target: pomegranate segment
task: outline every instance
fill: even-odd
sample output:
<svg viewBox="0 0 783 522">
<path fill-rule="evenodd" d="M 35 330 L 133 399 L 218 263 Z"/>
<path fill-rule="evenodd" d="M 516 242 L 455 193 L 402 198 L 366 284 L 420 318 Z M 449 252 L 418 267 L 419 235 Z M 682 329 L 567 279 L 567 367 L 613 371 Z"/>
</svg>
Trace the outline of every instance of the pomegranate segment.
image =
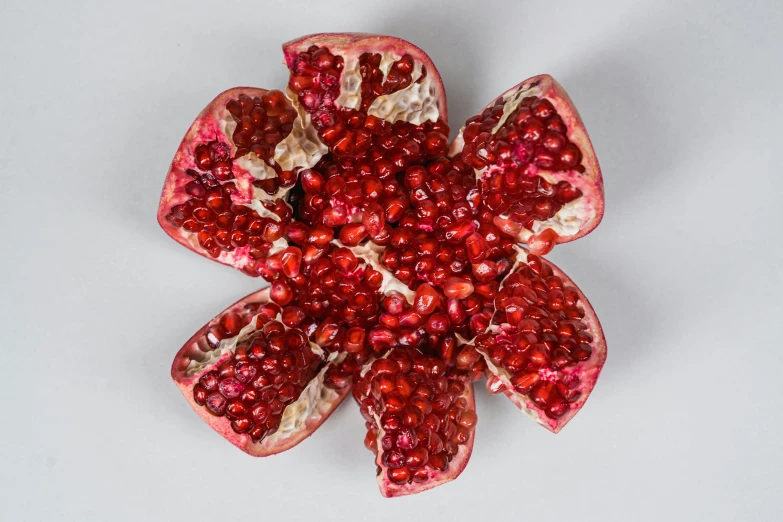
<svg viewBox="0 0 783 522">
<path fill-rule="evenodd" d="M 235 446 L 254 456 L 265 456 L 289 449 L 310 435 L 344 399 L 350 389 L 333 387 L 323 381 L 326 370 L 340 357 L 336 354 L 329 356 L 317 346 L 308 342 L 306 335 L 298 329 L 289 329 L 277 320 L 280 308 L 270 302 L 270 289 L 264 289 L 237 302 L 197 332 L 178 353 L 173 363 L 171 373 L 173 379 L 195 411 L 214 429 Z"/>
<path fill-rule="evenodd" d="M 471 382 L 448 372 L 445 364 L 437 358 L 429 357 L 418 351 L 406 349 L 391 352 L 387 358 L 377 359 L 365 367 L 363 375 L 352 389 L 368 428 L 365 444 L 376 456 L 378 482 L 382 495 L 389 497 L 418 493 L 454 479 L 463 471 L 471 454 L 477 420 Z"/>
<path fill-rule="evenodd" d="M 418 125 L 426 121 L 448 121 L 445 88 L 434 64 L 424 51 L 409 42 L 395 37 L 360 33 L 323 33 L 305 36 L 282 45 L 286 64 L 292 73 L 289 86 L 299 94 L 303 91 L 314 92 L 317 96 L 327 92 L 340 93 L 337 97 L 318 100 L 323 106 L 357 110 L 378 118 L 392 122 L 401 120 Z M 317 104 L 303 103 L 315 108 Z M 338 82 L 333 81 L 338 72 Z"/>
<path fill-rule="evenodd" d="M 292 158 L 304 162 L 316 162 L 319 156 L 317 150 L 309 157 L 304 151 L 317 147 L 296 131 L 302 124 L 296 111 L 281 92 L 250 88 L 235 88 L 222 93 L 202 111 L 186 134 L 176 154 L 164 185 L 158 212 L 158 220 L 163 229 L 179 243 L 198 253 L 242 270 L 251 275 L 259 275 L 253 271 L 254 259 L 285 247 L 273 231 L 291 219 L 291 210 L 284 197 L 296 181 L 296 172 L 302 165 L 292 163 Z M 282 170 L 287 162 L 291 170 Z"/>
<path fill-rule="evenodd" d="M 533 254 L 542 255 L 548 253 L 556 243 L 569 242 L 590 232 L 599 224 L 604 212 L 602 176 L 593 148 L 577 110 L 561 86 L 549 75 L 541 75 L 529 79 L 507 91 L 477 115 L 469 119 L 451 146 L 450 155 L 458 156 L 475 170 L 483 204 L 496 216 L 494 223 L 503 233 L 527 244 Z"/>
<path fill-rule="evenodd" d="M 421 50 L 402 40 L 364 35 L 336 36 L 318 35 L 317 43 L 305 38 L 283 45 L 291 75 L 288 83 L 289 95 L 310 115 L 313 127 L 317 130 L 322 141 L 336 157 L 371 157 L 376 160 L 383 158 L 387 163 L 416 161 L 421 149 L 431 146 L 445 150 L 448 131 L 442 132 L 446 122 L 445 97 L 439 75 L 429 59 Z M 389 150 L 400 137 L 403 141 L 396 150 Z M 395 124 L 392 133 L 389 125 Z M 420 135 L 420 140 L 410 139 Z"/>
<path fill-rule="evenodd" d="M 584 404 L 593 388 L 606 358 L 606 347 L 603 332 L 594 311 L 582 293 L 565 274 L 552 264 L 537 256 L 521 252 L 517 268 L 505 279 L 495 300 L 497 310 L 489 333 L 479 335 L 475 340 L 475 346 L 486 359 L 490 381 L 488 387 L 492 393 L 504 392 L 518 406 L 540 424 L 556 433 L 575 415 Z"/>
</svg>

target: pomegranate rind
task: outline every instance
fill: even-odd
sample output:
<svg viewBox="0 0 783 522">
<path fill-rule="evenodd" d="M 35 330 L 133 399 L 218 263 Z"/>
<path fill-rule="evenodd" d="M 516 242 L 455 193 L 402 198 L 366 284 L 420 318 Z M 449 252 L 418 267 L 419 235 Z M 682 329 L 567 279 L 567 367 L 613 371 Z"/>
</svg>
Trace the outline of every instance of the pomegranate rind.
<svg viewBox="0 0 783 522">
<path fill-rule="evenodd" d="M 482 350 L 477 350 L 484 356 L 487 366 L 487 389 L 494 394 L 500 387 L 507 397 L 530 418 L 554 433 L 558 433 L 582 408 L 593 389 L 605 362 L 607 355 L 606 340 L 599 320 L 591 304 L 576 284 L 558 267 L 544 258 L 540 258 L 542 262 L 551 267 L 555 276 L 560 277 L 565 285 L 575 288 L 585 315 L 581 321 L 587 326 L 587 332 L 594 337 L 590 345 L 593 351 L 590 358 L 573 366 L 560 369 L 559 372 L 564 375 L 574 374 L 579 377 L 580 383 L 577 389 L 581 392 L 581 396 L 569 405 L 568 411 L 559 418 L 551 418 L 526 395 L 516 391 L 510 381 L 510 375 L 506 370 L 495 365 Z M 500 336 L 504 335 L 502 331 L 504 324 L 499 327 L 494 326 L 490 327 L 490 332 L 494 331 Z M 520 248 L 518 260 L 524 262 L 527 258 L 526 252 Z"/>
<path fill-rule="evenodd" d="M 196 234 L 175 226 L 167 220 L 166 216 L 174 206 L 184 203 L 192 197 L 185 192 L 185 185 L 194 179 L 185 172 L 189 169 L 199 170 L 195 162 L 194 149 L 197 144 L 218 140 L 231 145 L 232 157 L 236 151 L 236 147 L 229 135 L 232 122 L 225 104 L 243 94 L 253 97 L 265 94 L 268 90 L 248 87 L 238 87 L 227 90 L 220 94 L 198 115 L 181 142 L 172 162 L 162 190 L 157 217 L 158 222 L 163 230 L 178 243 L 202 256 L 219 263 L 237 268 L 253 276 L 252 266 L 253 260 L 250 254 L 251 246 L 240 247 L 230 252 L 222 251 L 217 258 L 209 256 L 204 248 L 199 245 Z M 234 160 L 232 167 L 233 180 L 238 190 L 232 197 L 232 203 L 250 206 L 262 216 L 267 216 L 279 221 L 277 216 L 270 212 L 260 205 L 253 205 L 253 181 L 257 178 L 248 170 L 240 165 L 242 161 Z"/>
<path fill-rule="evenodd" d="M 430 58 L 422 49 L 407 41 L 396 37 L 364 33 L 318 33 L 304 36 L 283 44 L 284 62 L 289 68 L 298 54 L 305 51 L 311 46 L 327 47 L 334 55 L 341 55 L 346 59 L 350 57 L 358 59 L 362 53 L 380 53 L 398 59 L 408 53 L 416 62 L 420 62 L 426 69 L 427 78 L 437 102 L 438 116 L 429 119 L 433 121 L 440 119 L 448 123 L 446 94 L 442 79 L 435 65 Z M 345 78 L 347 67 L 341 75 L 341 82 Z"/>
<path fill-rule="evenodd" d="M 582 196 L 564 205 L 554 218 L 544 221 L 536 221 L 533 231 L 522 228 L 517 238 L 523 245 L 533 236 L 548 228 L 553 228 L 558 234 L 557 243 L 565 243 L 581 238 L 596 228 L 600 223 L 604 214 L 604 194 L 602 173 L 591 141 L 587 133 L 582 119 L 569 96 L 560 84 L 549 75 L 543 74 L 529 78 L 498 96 L 508 103 L 516 96 L 518 101 L 527 96 L 536 96 L 550 101 L 568 129 L 566 137 L 580 149 L 582 156 L 581 165 L 585 168 L 582 173 L 573 169 L 566 171 L 553 171 L 529 165 L 525 171 L 533 175 L 539 175 L 554 185 L 560 181 L 566 181 L 581 191 Z M 449 155 L 452 157 L 461 153 L 464 145 L 463 134 L 464 126 L 450 146 Z M 493 166 L 477 171 L 478 180 L 488 175 Z M 477 113 L 494 105 L 494 100 Z"/>
<path fill-rule="evenodd" d="M 388 468 L 382 463 L 381 456 L 383 452 L 381 442 L 384 432 L 380 424 L 380 418 L 376 417 L 378 432 L 377 442 L 378 448 L 376 459 L 376 464 L 381 470 L 377 477 L 380 492 L 385 497 L 389 498 L 420 493 L 454 480 L 462 473 L 467 465 L 473 450 L 475 435 L 475 427 L 470 430 L 470 439 L 460 446 L 457 453 L 449 463 L 449 467 L 444 471 L 431 470 L 429 478 L 423 482 L 412 482 L 404 484 L 397 484 L 391 481 L 387 475 Z M 471 380 L 464 380 L 465 390 L 461 396 L 467 400 L 469 410 L 475 412 L 475 400 L 473 384 Z"/>
<path fill-rule="evenodd" d="M 214 416 L 204 407 L 195 402 L 193 395 L 193 388 L 202 375 L 215 368 L 232 356 L 232 348 L 237 338 L 255 330 L 252 320 L 232 342 L 228 339 L 223 340 L 218 348 L 213 349 L 206 344 L 205 335 L 208 328 L 217 323 L 222 316 L 229 312 L 243 313 L 245 305 L 270 302 L 270 288 L 265 288 L 238 301 L 222 312 L 193 335 L 178 352 L 172 364 L 171 375 L 173 380 L 195 412 L 209 425 L 225 439 L 244 452 L 257 457 L 273 455 L 294 447 L 312 434 L 331 414 L 342 402 L 350 391 L 350 386 L 340 390 L 334 390 L 323 385 L 323 379 L 328 363 L 302 392 L 298 400 L 289 405 L 284 411 L 280 429 L 275 433 L 256 442 L 247 434 L 239 434 L 233 431 L 230 421 L 225 417 Z M 200 367 L 194 372 L 194 366 Z"/>
</svg>

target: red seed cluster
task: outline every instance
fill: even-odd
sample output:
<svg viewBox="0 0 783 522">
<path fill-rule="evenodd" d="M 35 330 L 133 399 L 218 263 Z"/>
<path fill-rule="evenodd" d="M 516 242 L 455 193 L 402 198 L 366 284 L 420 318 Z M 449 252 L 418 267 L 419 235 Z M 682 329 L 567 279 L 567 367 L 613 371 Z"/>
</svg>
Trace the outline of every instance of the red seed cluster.
<svg viewBox="0 0 783 522">
<path fill-rule="evenodd" d="M 253 312 L 258 308 L 248 304 L 243 311 L 231 311 L 224 314 L 216 321 L 208 327 L 205 333 L 205 339 L 211 348 L 217 348 L 221 340 L 233 337 L 237 335 L 243 327 L 247 325 L 251 319 Z"/>
<path fill-rule="evenodd" d="M 442 287 L 450 278 L 462 278 L 471 283 L 487 283 L 505 274 L 511 266 L 508 259 L 512 252 L 513 239 L 502 235 L 492 222 L 494 216 L 483 207 L 474 184 L 474 173 L 463 163 L 442 158 L 422 167 L 411 167 L 405 172 L 404 185 L 410 195 L 412 208 L 406 211 L 391 235 L 388 248 L 382 254 L 381 261 L 397 278 L 409 285 L 416 280 L 425 280 Z"/>
<path fill-rule="evenodd" d="M 334 56 L 328 49 L 311 46 L 308 50 L 297 55 L 291 65 L 291 75 L 289 79 L 289 86 L 294 93 L 298 95 L 299 104 L 311 115 L 313 124 L 318 131 L 325 143 L 329 144 L 325 135 L 333 142 L 346 136 L 346 127 L 345 118 L 338 119 L 335 114 L 337 110 L 334 104 L 340 93 L 340 78 L 344 65 L 342 56 Z M 349 143 L 356 144 L 356 133 L 352 133 L 342 145 L 342 150 L 347 150 Z M 359 143 L 364 140 L 360 136 Z M 354 131 L 359 127 L 354 126 Z"/>
<path fill-rule="evenodd" d="M 201 247 L 212 257 L 218 257 L 224 252 L 232 252 L 238 248 L 248 247 L 250 258 L 264 257 L 270 248 L 271 243 L 282 236 L 282 226 L 275 220 L 261 216 L 249 207 L 232 203 L 232 197 L 237 191 L 232 170 L 233 163 L 230 144 L 214 140 L 196 144 L 192 152 L 195 165 L 199 170 L 189 169 L 185 172 L 194 179 L 185 185 L 184 190 L 191 198 L 184 203 L 173 206 L 165 217 L 171 224 L 193 234 Z M 258 98 L 244 94 L 227 102 L 226 107 L 237 125 L 231 138 L 237 148 L 235 159 L 252 152 L 273 165 L 278 174 L 275 178 L 254 181 L 254 185 L 274 195 L 280 186 L 292 186 L 297 179 L 292 172 L 282 170 L 270 160 L 274 154 L 274 147 L 291 131 L 296 112 L 281 91 L 269 91 Z M 264 204 L 284 222 L 291 220 L 291 209 L 281 200 Z"/>
<path fill-rule="evenodd" d="M 232 139 L 237 148 L 235 157 L 241 157 L 253 151 L 261 160 L 270 160 L 274 155 L 275 146 L 285 138 L 291 131 L 297 115 L 296 111 L 280 90 L 271 90 L 261 96 L 251 97 L 243 93 L 237 99 L 229 101 L 226 106 L 236 125 Z"/>
<path fill-rule="evenodd" d="M 217 368 L 202 375 L 193 390 L 194 400 L 212 414 L 228 418 L 234 431 L 238 433 L 248 433 L 255 442 L 277 431 L 285 408 L 298 399 L 302 391 L 318 371 L 323 362 L 322 358 L 313 353 L 305 334 L 297 330 L 286 330 L 282 324 L 259 314 L 260 319 L 267 321 L 258 332 L 239 343 L 231 358 L 225 361 Z"/>
<path fill-rule="evenodd" d="M 304 230 L 302 223 L 291 223 L 287 237 L 291 242 L 304 245 L 304 250 L 308 252 L 309 239 L 313 234 L 324 243 L 318 257 L 308 261 L 299 246 L 291 246 L 260 261 L 257 269 L 271 283 L 270 298 L 279 306 L 283 323 L 288 327 L 301 329 L 315 342 L 329 351 L 346 353 L 348 357 L 327 372 L 327 384 L 338 389 L 348 384 L 353 373 L 373 355 L 377 357 L 396 347 L 421 348 L 439 357 L 450 367 L 455 365 L 462 370 L 481 370 L 478 358 L 462 354 L 471 352 L 467 347 L 458 347 L 454 332 L 471 337 L 488 326 L 491 316 L 490 307 L 494 294 L 483 299 L 478 295 L 464 299 L 446 299 L 437 289 L 426 283 L 417 286 L 411 305 L 402 294 L 393 292 L 383 296 L 379 292 L 383 279 L 382 274 L 357 258 L 349 248 L 329 246 L 327 238 L 314 229 Z"/>
<path fill-rule="evenodd" d="M 202 143 L 196 146 L 193 152 L 195 165 L 202 171 L 207 172 L 211 172 L 217 180 L 222 182 L 233 178 L 231 151 L 230 146 L 226 143 L 215 140 L 206 143 Z"/>
<path fill-rule="evenodd" d="M 402 121 L 393 124 L 366 114 L 370 104 L 380 95 L 391 93 L 410 85 L 414 60 L 407 54 L 392 65 L 385 81 L 379 68 L 381 55 L 366 53 L 360 57 L 360 74 L 363 79 L 361 87 L 362 99 L 360 110 L 337 108 L 335 102 L 340 93 L 340 77 L 343 67 L 343 58 L 332 54 L 325 48 L 312 46 L 308 51 L 298 54 L 291 66 L 291 77 L 288 85 L 298 96 L 299 103 L 311 116 L 313 125 L 319 133 L 321 139 L 337 158 L 365 156 L 371 160 L 370 168 L 376 160 L 384 159 L 378 170 L 404 168 L 416 162 L 418 157 L 428 155 L 432 158 L 446 153 L 448 128 L 444 122 L 427 122 L 418 126 Z M 377 171 L 376 176 L 383 178 Z"/>
<path fill-rule="evenodd" d="M 308 112 L 314 112 L 320 108 L 327 109 L 333 107 L 334 102 L 339 95 L 340 87 L 340 78 L 344 65 L 343 57 L 334 55 L 326 48 L 321 48 L 312 45 L 308 50 L 297 55 L 291 66 L 291 76 L 289 80 L 289 86 L 299 97 L 299 101 Z"/>
<path fill-rule="evenodd" d="M 278 90 L 273 90 L 254 97 L 243 94 L 227 103 L 226 108 L 236 124 L 232 136 L 232 140 L 237 148 L 235 157 L 239 158 L 252 152 L 276 171 L 278 176 L 261 180 L 255 180 L 253 185 L 272 195 L 276 194 L 281 187 L 292 187 L 296 181 L 296 174 L 291 171 L 283 171 L 273 159 L 275 148 L 291 131 L 297 115 L 296 111 L 282 92 Z"/>
<path fill-rule="evenodd" d="M 326 383 L 334 388 L 341 388 L 348 385 L 353 373 L 368 360 L 374 347 L 367 338 L 367 332 L 378 323 L 380 290 L 383 278 L 380 273 L 362 262 L 346 247 L 338 248 L 329 245 L 329 238 L 320 236 L 321 231 L 297 223 L 290 226 L 289 242 L 302 245 L 306 254 L 297 246 L 291 246 L 264 259 L 258 271 L 271 282 L 270 297 L 280 308 L 281 320 L 288 327 L 300 329 L 321 347 L 333 352 L 346 352 L 347 356 L 342 362 L 330 368 Z M 315 248 L 317 256 L 307 260 Z M 314 246 L 311 240 L 317 241 L 320 246 Z"/>
<path fill-rule="evenodd" d="M 367 132 L 366 148 L 361 158 L 328 155 L 315 168 L 304 170 L 300 176 L 302 193 L 295 194 L 292 202 L 300 219 L 310 224 L 318 223 L 340 231 L 340 239 L 344 244 L 355 245 L 368 239 L 386 245 L 393 225 L 402 219 L 405 212 L 411 208 L 409 192 L 399 178 L 409 166 L 426 161 L 446 152 L 448 127 L 440 122 L 428 122 L 417 126 L 401 121 L 393 124 L 372 116 L 365 116 L 357 112 L 353 120 Z"/>
<path fill-rule="evenodd" d="M 233 204 L 231 197 L 237 190 L 232 181 L 222 183 L 213 173 L 201 173 L 189 168 L 186 173 L 194 179 L 185 185 L 184 190 L 191 197 L 183 203 L 172 207 L 165 218 L 173 225 L 195 235 L 199 244 L 211 257 L 219 257 L 222 252 L 231 252 L 238 248 L 248 247 L 251 256 L 260 256 L 269 250 L 272 241 L 282 236 L 282 226 L 271 218 L 259 216 L 257 212 L 244 205 Z M 280 203 L 270 205 L 272 209 L 285 213 L 284 204 Z M 230 174 L 230 161 L 228 169 Z"/>
<path fill-rule="evenodd" d="M 434 473 L 445 471 L 462 446 L 468 442 L 477 421 L 475 411 L 464 397 L 465 387 L 463 381 L 448 374 L 446 365 L 439 359 L 425 356 L 416 350 L 392 351 L 387 358 L 374 361 L 369 370 L 354 386 L 353 394 L 366 421 L 368 430 L 364 444 L 375 453 L 381 452 L 381 461 L 390 480 L 397 484 L 426 481 Z M 379 432 L 374 415 L 378 415 L 382 432 L 379 449 L 376 442 Z"/>
<path fill-rule="evenodd" d="M 344 247 L 331 250 L 330 254 L 302 267 L 302 271 L 294 276 L 280 277 L 272 281 L 271 298 L 283 308 L 283 319 L 288 326 L 302 328 L 309 334 L 314 334 L 317 343 L 325 348 L 342 347 L 346 327 L 373 325 L 377 320 L 379 307 L 379 289 L 382 282 L 381 274 L 358 260 L 350 250 Z M 299 249 L 290 246 L 281 256 L 281 270 L 290 274 L 291 270 L 285 266 L 290 253 Z M 269 257 L 268 266 L 276 264 L 276 259 Z M 348 351 L 356 352 L 359 347 L 351 345 Z M 296 257 L 301 259 L 297 252 Z"/>
<path fill-rule="evenodd" d="M 351 109 L 330 110 L 327 114 L 333 121 L 330 126 L 320 129 L 322 120 L 313 120 L 313 124 L 319 131 L 322 139 L 337 159 L 354 158 L 354 161 L 338 165 L 349 169 L 358 163 L 360 169 L 366 173 L 372 173 L 382 179 L 399 172 L 410 166 L 446 153 L 448 142 L 447 137 L 449 130 L 447 125 L 441 121 L 432 122 L 428 121 L 417 125 L 400 120 L 392 124 L 380 118 Z"/>
<path fill-rule="evenodd" d="M 408 87 L 412 82 L 412 75 L 414 68 L 414 59 L 406 53 L 400 60 L 394 62 L 389 69 L 385 81 L 380 66 L 382 59 L 382 55 L 377 53 L 363 53 L 359 59 L 359 71 L 362 79 L 361 90 L 361 112 L 366 112 L 377 97 L 393 93 Z M 427 74 L 425 69 L 422 74 Z"/>
<path fill-rule="evenodd" d="M 489 174 L 479 184 L 485 205 L 495 214 L 510 213 L 513 220 L 531 230 L 534 220 L 543 220 L 553 217 L 563 205 L 580 197 L 582 192 L 564 180 L 554 186 L 529 170 L 529 166 L 551 171 L 574 170 L 584 173 L 581 150 L 567 138 L 567 127 L 548 100 L 531 96 L 523 99 L 519 106 L 509 117 L 495 135 L 490 134 L 502 115 L 505 102 L 500 98 L 490 107 L 468 121 L 463 133 L 465 144 L 462 153 L 462 160 L 478 170 L 490 166 Z"/>
<path fill-rule="evenodd" d="M 511 383 L 517 392 L 528 395 L 549 417 L 559 418 L 568 411 L 570 404 L 580 397 L 578 376 L 561 370 L 588 360 L 593 352 L 590 344 L 593 340 L 583 320 L 584 312 L 579 303 L 579 293 L 575 288 L 565 285 L 561 278 L 555 275 L 550 265 L 529 254 L 527 264 L 509 276 L 496 298 L 497 312 L 493 322 L 510 325 L 513 330 L 501 335 L 483 335 L 476 339 L 477 345 L 495 365 L 501 366 L 511 374 Z"/>
<path fill-rule="evenodd" d="M 246 303 L 240 308 L 228 311 L 208 325 L 203 338 L 209 347 L 213 349 L 217 348 L 223 339 L 231 338 L 237 335 L 243 327 L 247 325 L 257 315 L 262 313 L 265 317 L 257 324 L 262 324 L 268 319 L 274 319 L 280 311 L 278 307 L 272 303 Z"/>
</svg>

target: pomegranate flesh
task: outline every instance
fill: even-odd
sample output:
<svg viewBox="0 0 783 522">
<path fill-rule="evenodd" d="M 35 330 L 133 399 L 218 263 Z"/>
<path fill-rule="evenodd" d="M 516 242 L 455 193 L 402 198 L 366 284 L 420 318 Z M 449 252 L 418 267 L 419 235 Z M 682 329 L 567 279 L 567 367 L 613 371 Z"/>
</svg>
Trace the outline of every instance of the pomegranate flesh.
<svg viewBox="0 0 783 522">
<path fill-rule="evenodd" d="M 489 391 L 508 395 L 520 408 L 555 433 L 585 404 L 607 355 L 602 329 L 586 298 L 563 272 L 543 258 L 556 244 L 576 239 L 596 228 L 604 212 L 601 171 L 581 119 L 564 90 L 548 75 L 533 77 L 508 91 L 467 122 L 450 145 L 445 89 L 435 65 L 421 49 L 398 38 L 364 34 L 316 34 L 283 44 L 284 62 L 291 74 L 284 91 L 239 87 L 222 93 L 196 118 L 175 155 L 161 195 L 158 220 L 167 234 L 194 252 L 268 281 L 270 286 L 234 304 L 196 333 L 176 355 L 171 376 L 195 411 L 227 440 L 252 456 L 266 456 L 291 448 L 312 433 L 351 391 L 366 422 L 365 446 L 375 454 L 377 482 L 384 497 L 418 493 L 454 479 L 465 469 L 473 447 L 477 422 L 472 383 L 486 376 Z"/>
<path fill-rule="evenodd" d="M 280 240 L 282 229 L 291 219 L 291 210 L 284 197 L 296 181 L 297 170 L 317 161 L 325 151 L 312 130 L 302 127 L 302 118 L 282 92 L 251 88 L 235 88 L 222 93 L 203 110 L 186 134 L 175 156 L 164 185 L 158 212 L 158 220 L 163 229 L 179 243 L 198 253 L 257 276 L 254 259 L 284 249 L 287 243 Z"/>
</svg>

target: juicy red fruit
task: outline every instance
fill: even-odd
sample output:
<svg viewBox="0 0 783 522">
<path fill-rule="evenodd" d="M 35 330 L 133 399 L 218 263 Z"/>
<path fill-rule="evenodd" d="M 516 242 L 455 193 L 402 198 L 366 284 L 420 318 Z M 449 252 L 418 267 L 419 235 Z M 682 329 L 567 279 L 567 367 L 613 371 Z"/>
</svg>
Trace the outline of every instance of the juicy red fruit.
<svg viewBox="0 0 783 522">
<path fill-rule="evenodd" d="M 546 75 L 534 77 L 505 92 L 467 122 L 450 145 L 445 92 L 437 69 L 423 50 L 397 38 L 362 34 L 323 34 L 304 37 L 283 45 L 290 77 L 285 91 L 237 87 L 220 95 L 201 112 L 181 143 L 164 186 L 157 220 L 172 238 L 195 252 L 268 281 L 271 285 L 231 306 L 196 333 L 176 355 L 171 376 L 197 414 L 228 441 L 255 457 L 275 454 L 302 442 L 352 392 L 366 423 L 365 446 L 375 454 L 377 481 L 384 497 L 417 493 L 452 480 L 463 471 L 472 450 L 477 420 L 472 382 L 486 375 L 491 393 L 503 393 L 546 428 L 558 432 L 584 404 L 605 361 L 605 344 L 598 320 L 583 294 L 563 272 L 540 257 L 559 244 L 583 236 L 597 226 L 604 211 L 601 171 L 578 113 L 562 87 Z"/>
<path fill-rule="evenodd" d="M 257 212 L 244 205 L 232 203 L 231 195 L 236 192 L 236 186 L 232 183 L 222 184 L 214 174 L 208 173 L 199 174 L 197 170 L 188 169 L 186 173 L 194 179 L 185 185 L 185 192 L 192 197 L 181 204 L 173 206 L 165 217 L 168 222 L 184 231 L 195 234 L 199 244 L 212 258 L 217 258 L 224 252 L 231 252 L 238 248 L 246 247 L 253 253 L 268 250 L 270 243 L 265 236 L 268 227 L 274 223 L 273 219 L 259 216 Z"/>
<path fill-rule="evenodd" d="M 273 90 L 251 98 L 248 94 L 241 94 L 236 98 L 227 102 L 226 107 L 236 124 L 232 137 L 237 149 L 235 156 L 240 157 L 252 152 L 262 159 L 267 161 L 274 156 L 274 147 L 291 132 L 297 114 L 281 91 Z"/>
<path fill-rule="evenodd" d="M 222 93 L 204 110 L 183 139 L 165 183 L 158 214 L 158 221 L 167 233 L 181 244 L 201 254 L 241 269 L 251 275 L 259 275 L 254 267 L 255 259 L 267 255 L 280 235 L 276 231 L 290 219 L 290 210 L 282 200 L 268 199 L 255 200 L 258 192 L 275 193 L 282 187 L 291 186 L 295 180 L 291 172 L 283 170 L 271 155 L 275 148 L 291 131 L 296 112 L 282 92 L 238 87 Z M 274 176 L 256 180 L 249 168 L 260 169 L 262 164 Z"/>
<path fill-rule="evenodd" d="M 487 109 L 480 115 L 469 120 L 463 134 L 466 144 L 462 152 L 462 160 L 478 170 L 494 164 L 502 165 L 501 169 L 494 171 L 480 183 L 484 204 L 498 214 L 509 213 L 514 221 L 531 231 L 535 220 L 546 220 L 553 217 L 564 205 L 580 197 L 581 191 L 564 180 L 554 186 L 543 177 L 526 172 L 527 165 L 554 170 L 572 170 L 583 172 L 584 168 L 581 164 L 582 154 L 578 147 L 567 139 L 565 125 L 549 101 L 531 96 L 523 99 L 519 107 L 508 116 L 509 123 L 500 129 L 497 134 L 490 137 L 485 129 L 494 129 L 503 113 L 504 102 L 500 98 L 491 109 Z"/>
</svg>

